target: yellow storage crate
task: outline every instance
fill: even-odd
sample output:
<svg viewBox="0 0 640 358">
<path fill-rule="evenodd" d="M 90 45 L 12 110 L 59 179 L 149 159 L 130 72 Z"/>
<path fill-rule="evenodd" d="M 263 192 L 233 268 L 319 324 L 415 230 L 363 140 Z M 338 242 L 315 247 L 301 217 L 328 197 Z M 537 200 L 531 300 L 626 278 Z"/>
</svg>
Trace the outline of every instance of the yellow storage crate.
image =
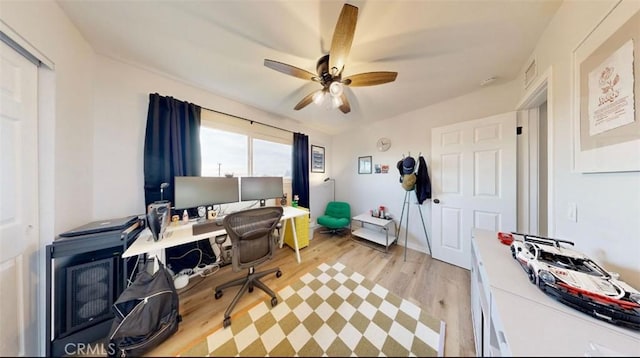
<svg viewBox="0 0 640 358">
<path fill-rule="evenodd" d="M 310 217 L 309 215 L 294 217 L 296 229 L 296 233 L 298 241 L 299 249 L 309 246 L 309 225 Z M 284 236 L 284 243 L 290 247 L 295 249 L 293 240 L 294 240 L 290 221 L 288 218 L 286 225 Z M 298 210 L 299 208 L 308 212 L 310 209 L 298 206 Z"/>
</svg>

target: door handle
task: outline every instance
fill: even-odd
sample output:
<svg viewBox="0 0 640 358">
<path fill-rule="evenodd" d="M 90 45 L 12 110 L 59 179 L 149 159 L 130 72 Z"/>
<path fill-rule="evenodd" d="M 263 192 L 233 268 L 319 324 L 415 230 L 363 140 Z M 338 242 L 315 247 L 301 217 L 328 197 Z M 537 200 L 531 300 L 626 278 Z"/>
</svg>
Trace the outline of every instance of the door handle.
<svg viewBox="0 0 640 358">
<path fill-rule="evenodd" d="M 440 203 L 439 199 L 435 199 L 434 198 L 433 203 L 438 204 Z"/>
</svg>

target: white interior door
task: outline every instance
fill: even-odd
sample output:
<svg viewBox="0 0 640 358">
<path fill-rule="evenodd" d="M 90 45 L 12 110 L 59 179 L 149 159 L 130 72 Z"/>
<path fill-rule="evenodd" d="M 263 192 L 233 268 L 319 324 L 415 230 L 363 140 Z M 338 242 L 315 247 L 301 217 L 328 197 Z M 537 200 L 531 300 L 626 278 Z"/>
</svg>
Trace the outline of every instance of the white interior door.
<svg viewBox="0 0 640 358">
<path fill-rule="evenodd" d="M 470 243 L 472 228 L 479 228 L 497 231 L 515 231 L 517 226 L 516 204 L 516 112 L 507 113 L 432 129 L 432 157 L 431 161 L 432 181 L 432 213 L 433 257 L 446 262 L 468 269 L 470 268 Z"/>
<path fill-rule="evenodd" d="M 37 163 L 37 67 L 0 40 L 0 219 L 0 354 L 4 356 L 38 356 L 37 291 L 39 262 L 38 247 L 38 191 L 37 180 L 38 176 Z"/>
</svg>

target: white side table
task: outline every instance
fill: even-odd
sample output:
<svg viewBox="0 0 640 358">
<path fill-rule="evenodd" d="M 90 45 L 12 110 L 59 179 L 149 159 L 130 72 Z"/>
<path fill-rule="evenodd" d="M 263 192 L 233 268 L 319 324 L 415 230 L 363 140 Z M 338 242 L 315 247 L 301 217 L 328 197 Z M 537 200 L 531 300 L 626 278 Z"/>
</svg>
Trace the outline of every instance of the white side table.
<svg viewBox="0 0 640 358">
<path fill-rule="evenodd" d="M 396 235 L 397 231 L 397 225 L 395 221 L 388 219 L 384 219 L 371 216 L 369 213 L 364 213 L 353 217 L 352 220 L 360 222 L 361 226 L 351 231 L 351 237 L 355 236 L 385 247 L 385 252 L 387 252 L 390 245 L 397 243 L 397 239 Z M 393 231 L 390 233 L 390 227 L 393 223 Z"/>
</svg>

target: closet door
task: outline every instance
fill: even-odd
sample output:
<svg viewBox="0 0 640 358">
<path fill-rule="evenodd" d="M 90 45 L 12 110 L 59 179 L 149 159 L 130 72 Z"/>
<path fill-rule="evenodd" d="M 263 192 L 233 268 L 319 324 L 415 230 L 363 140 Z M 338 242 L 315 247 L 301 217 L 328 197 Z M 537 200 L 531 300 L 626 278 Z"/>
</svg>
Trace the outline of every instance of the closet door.
<svg viewBox="0 0 640 358">
<path fill-rule="evenodd" d="M 39 356 L 37 308 L 38 297 L 37 290 L 38 280 L 46 279 L 38 276 L 39 260 L 38 198 L 37 89 L 37 66 L 0 40 L 0 249 L 0 338 L 0 353 L 6 356 Z"/>
</svg>

